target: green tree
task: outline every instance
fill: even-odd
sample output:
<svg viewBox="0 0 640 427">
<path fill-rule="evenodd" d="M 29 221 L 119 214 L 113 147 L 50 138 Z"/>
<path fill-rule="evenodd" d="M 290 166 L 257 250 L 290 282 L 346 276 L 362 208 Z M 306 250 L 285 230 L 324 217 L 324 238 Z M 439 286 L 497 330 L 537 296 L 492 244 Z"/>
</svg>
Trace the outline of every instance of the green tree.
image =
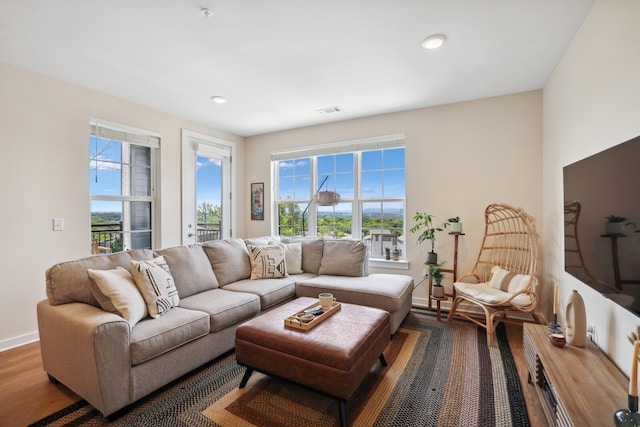
<svg viewBox="0 0 640 427">
<path fill-rule="evenodd" d="M 204 202 L 198 205 L 197 212 L 197 224 L 219 224 L 221 221 L 222 213 L 221 206 L 212 204 L 207 202 Z"/>
<path fill-rule="evenodd" d="M 299 205 L 294 203 L 283 203 L 279 205 L 279 234 L 285 236 L 294 236 L 300 234 L 298 230 L 302 230 L 302 214 Z"/>
</svg>

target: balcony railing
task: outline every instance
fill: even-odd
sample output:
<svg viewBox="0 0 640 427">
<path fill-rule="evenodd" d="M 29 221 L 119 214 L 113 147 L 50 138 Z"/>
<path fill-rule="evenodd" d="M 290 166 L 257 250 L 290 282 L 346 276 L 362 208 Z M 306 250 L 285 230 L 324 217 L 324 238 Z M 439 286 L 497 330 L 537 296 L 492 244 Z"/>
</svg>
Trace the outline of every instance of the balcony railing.
<svg viewBox="0 0 640 427">
<path fill-rule="evenodd" d="M 91 230 L 92 252 L 94 254 L 118 252 L 123 251 L 123 239 L 122 226 L 121 222 L 116 222 L 114 223 L 109 223 L 91 224 Z"/>
<path fill-rule="evenodd" d="M 198 223 L 196 231 L 197 241 L 199 243 L 207 242 L 208 241 L 219 240 L 221 237 L 220 229 L 221 231 L 221 223 Z"/>
<path fill-rule="evenodd" d="M 97 223 L 91 225 L 92 254 L 114 253 L 124 250 L 124 238 L 122 229 L 122 225 L 119 221 L 114 223 Z M 197 242 L 201 243 L 214 240 L 219 240 L 221 237 L 221 223 L 198 223 L 196 231 Z"/>
</svg>

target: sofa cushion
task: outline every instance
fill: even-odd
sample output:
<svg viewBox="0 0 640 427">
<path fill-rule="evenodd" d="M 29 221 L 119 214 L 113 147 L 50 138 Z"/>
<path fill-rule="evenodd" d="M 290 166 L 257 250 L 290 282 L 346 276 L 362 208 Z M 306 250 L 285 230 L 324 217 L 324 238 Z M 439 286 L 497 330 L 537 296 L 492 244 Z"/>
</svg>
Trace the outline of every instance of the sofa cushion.
<svg viewBox="0 0 640 427">
<path fill-rule="evenodd" d="M 304 273 L 302 266 L 302 243 L 298 242 L 294 243 L 283 244 L 285 252 L 285 257 L 287 268 L 287 272 L 289 275 L 294 274 L 300 274 Z"/>
<path fill-rule="evenodd" d="M 367 248 L 365 243 L 360 240 L 334 240 L 328 239 L 324 241 L 324 248 L 318 275 L 334 275 L 360 277 L 365 275 L 365 264 L 367 253 Z"/>
<path fill-rule="evenodd" d="M 413 279 L 408 275 L 385 274 L 372 274 L 365 277 L 346 277 L 322 275 L 311 279 L 298 282 L 296 286 L 296 293 L 298 297 L 304 296 L 317 298 L 320 292 L 330 292 L 341 302 L 351 303 L 384 309 L 392 312 L 400 309 L 407 294 L 413 291 Z"/>
<path fill-rule="evenodd" d="M 283 246 L 279 245 L 259 246 L 247 245 L 251 267 L 251 279 L 283 278 L 288 276 L 287 271 L 287 266 L 285 260 L 285 251 Z"/>
<path fill-rule="evenodd" d="M 210 323 L 208 313 L 176 307 L 157 319 L 147 319 L 139 322 L 131 332 L 131 357 L 132 365 L 140 364 L 180 346 L 208 334 Z"/>
<path fill-rule="evenodd" d="M 153 258 L 153 251 L 144 249 L 122 252 L 110 255 L 98 255 L 56 264 L 46 270 L 46 291 L 49 302 L 53 305 L 57 305 L 74 302 L 80 302 L 99 307 L 100 305 L 96 299 L 92 290 L 95 285 L 87 273 L 87 269 L 102 270 L 114 269 L 119 266 L 129 270 L 131 259 L 140 260 Z"/>
<path fill-rule="evenodd" d="M 135 261 L 131 261 L 132 269 L 132 273 L 135 282 L 147 306 L 147 310 L 152 318 L 156 318 L 165 313 L 170 309 L 179 305 L 179 296 L 174 281 L 167 263 L 164 257 L 160 256 L 151 260 Z"/>
<path fill-rule="evenodd" d="M 131 327 L 148 315 L 145 302 L 137 288 L 131 274 L 125 269 L 119 266 L 115 269 L 111 270 L 98 270 L 88 269 L 87 274 L 96 284 L 99 289 L 111 302 L 117 313 L 127 321 Z"/>
<path fill-rule="evenodd" d="M 255 316 L 260 312 L 260 301 L 257 296 L 249 293 L 235 292 L 219 288 L 200 293 L 186 298 L 181 298 L 181 307 L 204 312 L 210 316 L 210 333 L 216 332 Z"/>
<path fill-rule="evenodd" d="M 222 286 L 235 281 L 249 278 L 251 274 L 251 268 L 247 246 L 242 239 L 236 238 L 232 238 L 217 241 L 207 242 L 203 246 L 220 286 Z"/>
<path fill-rule="evenodd" d="M 246 279 L 234 282 L 223 287 L 223 289 L 233 291 L 253 294 L 259 296 L 261 309 L 263 310 L 295 297 L 295 282 L 289 278 L 283 278 L 281 279 L 260 279 L 256 280 Z"/>
<path fill-rule="evenodd" d="M 456 282 L 454 285 L 456 292 L 460 294 L 472 297 L 487 304 L 497 304 L 511 298 L 514 294 L 497 289 L 485 282 L 478 283 Z M 527 307 L 531 305 L 532 301 L 530 294 L 520 294 L 511 300 L 512 304 L 522 307 Z"/>
<path fill-rule="evenodd" d="M 245 244 L 248 245 L 258 246 L 277 245 L 281 244 L 281 240 L 280 236 L 264 236 L 262 237 L 258 237 L 248 238 L 244 240 Z"/>
<path fill-rule="evenodd" d="M 298 242 L 302 244 L 302 268 L 304 272 L 309 273 L 318 274 L 323 254 L 324 240 L 318 237 L 282 237 L 282 243 L 296 243 Z"/>
<path fill-rule="evenodd" d="M 201 245 L 193 244 L 191 245 L 174 247 L 166 249 L 158 250 L 157 253 L 165 258 L 172 274 L 178 292 L 181 297 L 186 297 L 207 290 L 213 289 L 218 287 L 218 282 L 207 257 Z"/>
</svg>

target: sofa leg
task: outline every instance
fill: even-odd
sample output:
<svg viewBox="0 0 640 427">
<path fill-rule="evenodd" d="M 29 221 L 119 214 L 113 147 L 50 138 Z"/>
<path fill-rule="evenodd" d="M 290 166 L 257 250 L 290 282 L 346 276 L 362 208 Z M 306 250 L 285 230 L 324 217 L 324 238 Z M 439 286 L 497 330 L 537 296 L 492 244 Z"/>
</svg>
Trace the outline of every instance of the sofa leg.
<svg viewBox="0 0 640 427">
<path fill-rule="evenodd" d="M 60 381 L 56 379 L 56 378 L 49 374 L 47 374 L 49 381 L 54 384 L 60 384 Z"/>
<path fill-rule="evenodd" d="M 247 368 L 241 381 L 239 387 L 241 389 L 245 387 L 248 381 L 254 370 L 253 368 L 247 367 Z"/>
</svg>

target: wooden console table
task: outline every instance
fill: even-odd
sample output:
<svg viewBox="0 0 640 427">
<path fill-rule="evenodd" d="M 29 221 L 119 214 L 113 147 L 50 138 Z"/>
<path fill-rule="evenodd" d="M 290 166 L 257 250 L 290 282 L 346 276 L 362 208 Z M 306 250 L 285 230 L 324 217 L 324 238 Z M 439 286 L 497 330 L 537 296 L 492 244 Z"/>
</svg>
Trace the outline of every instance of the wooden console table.
<svg viewBox="0 0 640 427">
<path fill-rule="evenodd" d="M 606 356 L 606 355 L 588 340 L 584 348 L 572 346 L 568 344 L 561 348 L 553 346 L 548 339 L 547 325 L 523 323 L 523 350 L 529 373 L 529 384 L 535 388 L 548 422 L 550 426 L 613 426 L 613 417 L 616 411 L 628 407 L 627 396 L 629 381 Z"/>
</svg>

